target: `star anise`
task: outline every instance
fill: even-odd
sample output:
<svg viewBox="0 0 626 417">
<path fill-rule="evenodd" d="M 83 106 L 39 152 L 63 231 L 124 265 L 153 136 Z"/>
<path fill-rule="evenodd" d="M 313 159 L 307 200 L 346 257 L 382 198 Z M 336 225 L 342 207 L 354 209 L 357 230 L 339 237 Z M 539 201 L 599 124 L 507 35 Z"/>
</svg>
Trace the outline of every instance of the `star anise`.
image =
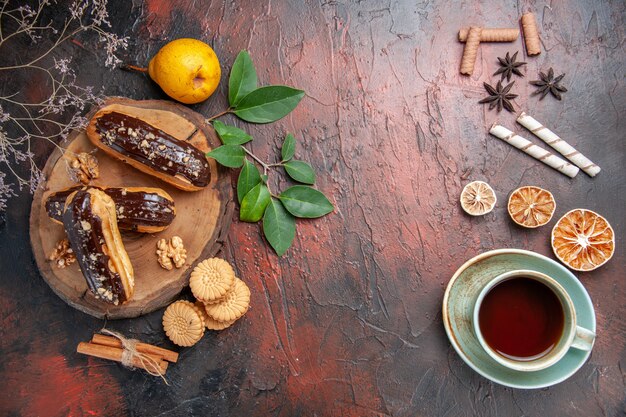
<svg viewBox="0 0 626 417">
<path fill-rule="evenodd" d="M 518 68 L 526 64 L 526 62 L 517 62 L 516 60 L 518 53 L 517 51 L 511 58 L 507 51 L 505 58 L 497 58 L 501 67 L 493 75 L 501 74 L 501 81 L 506 77 L 508 82 L 514 73 L 523 78 L 523 73 Z"/>
<path fill-rule="evenodd" d="M 550 67 L 547 74 L 539 72 L 540 80 L 532 81 L 529 83 L 538 87 L 538 89 L 531 95 L 541 94 L 540 101 L 550 92 L 556 99 L 560 100 L 562 99 L 561 92 L 565 92 L 569 91 L 566 88 L 559 84 L 565 75 L 565 73 L 560 75 L 555 78 L 553 69 Z"/>
<path fill-rule="evenodd" d="M 495 88 L 486 83 L 483 83 L 485 88 L 489 94 L 489 96 L 479 101 L 479 103 L 489 103 L 489 110 L 490 110 L 497 106 L 497 111 L 500 112 L 503 107 L 510 112 L 515 112 L 514 108 L 510 100 L 515 98 L 519 95 L 509 93 L 515 82 L 514 81 L 503 87 L 501 81 L 498 82 Z"/>
</svg>

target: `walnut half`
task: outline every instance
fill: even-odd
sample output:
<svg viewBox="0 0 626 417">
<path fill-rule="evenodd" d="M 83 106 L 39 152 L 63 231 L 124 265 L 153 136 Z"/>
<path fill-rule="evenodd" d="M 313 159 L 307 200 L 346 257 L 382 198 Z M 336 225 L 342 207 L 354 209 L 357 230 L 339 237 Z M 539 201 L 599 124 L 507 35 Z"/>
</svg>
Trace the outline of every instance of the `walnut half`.
<svg viewBox="0 0 626 417">
<path fill-rule="evenodd" d="M 57 243 L 53 252 L 49 255 L 48 260 L 54 262 L 58 268 L 62 269 L 76 262 L 76 258 L 74 253 L 71 247 L 70 247 L 68 239 L 62 239 Z"/>
<path fill-rule="evenodd" d="M 83 152 L 78 154 L 69 161 L 69 173 L 72 180 L 87 185 L 91 180 L 99 177 L 99 168 L 97 159 L 91 154 Z"/>
<path fill-rule="evenodd" d="M 158 256 L 158 261 L 162 268 L 170 271 L 173 267 L 180 268 L 184 265 L 187 257 L 187 252 L 183 245 L 182 238 L 175 236 L 170 239 L 160 239 L 157 243 L 157 249 L 156 253 Z"/>
</svg>

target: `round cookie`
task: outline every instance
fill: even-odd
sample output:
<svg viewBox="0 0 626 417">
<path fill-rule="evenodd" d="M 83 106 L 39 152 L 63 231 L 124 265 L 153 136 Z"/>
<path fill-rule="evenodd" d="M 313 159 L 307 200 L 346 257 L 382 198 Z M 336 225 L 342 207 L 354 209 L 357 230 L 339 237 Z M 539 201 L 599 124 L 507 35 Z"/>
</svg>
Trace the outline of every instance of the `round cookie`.
<svg viewBox="0 0 626 417">
<path fill-rule="evenodd" d="M 216 320 L 209 316 L 206 312 L 204 303 L 198 301 L 195 303 L 196 307 L 201 308 L 202 313 L 206 328 L 206 329 L 211 330 L 222 330 L 227 328 L 231 326 L 236 320 L 225 322 L 220 322 Z"/>
<path fill-rule="evenodd" d="M 232 288 L 218 303 L 212 304 L 205 304 L 205 309 L 208 315 L 214 319 L 221 322 L 227 322 L 236 320 L 245 314 L 248 308 L 250 300 L 250 290 L 244 282 L 238 278 L 236 278 Z"/>
<path fill-rule="evenodd" d="M 201 301 L 209 303 L 213 302 L 223 297 L 232 288 L 235 278 L 235 274 L 233 269 L 227 261 L 219 258 L 210 258 L 199 263 L 192 272 L 190 278 L 190 287 L 194 296 Z"/>
<path fill-rule="evenodd" d="M 180 346 L 187 347 L 191 346 L 198 342 L 203 337 L 205 326 L 204 319 L 201 310 L 197 308 L 194 304 L 188 301 L 179 300 L 171 304 L 164 312 L 162 323 L 167 336 L 174 343 Z"/>
</svg>

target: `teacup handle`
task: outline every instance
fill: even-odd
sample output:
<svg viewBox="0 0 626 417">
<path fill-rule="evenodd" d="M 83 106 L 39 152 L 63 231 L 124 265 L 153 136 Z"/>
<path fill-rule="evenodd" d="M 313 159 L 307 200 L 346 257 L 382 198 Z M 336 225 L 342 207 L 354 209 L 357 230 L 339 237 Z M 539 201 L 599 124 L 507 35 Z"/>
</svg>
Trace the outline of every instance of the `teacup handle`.
<svg viewBox="0 0 626 417">
<path fill-rule="evenodd" d="M 585 351 L 589 351 L 593 346 L 596 335 L 593 331 L 583 328 L 579 326 L 576 326 L 576 333 L 573 341 L 572 342 L 571 347 L 581 350 Z"/>
</svg>

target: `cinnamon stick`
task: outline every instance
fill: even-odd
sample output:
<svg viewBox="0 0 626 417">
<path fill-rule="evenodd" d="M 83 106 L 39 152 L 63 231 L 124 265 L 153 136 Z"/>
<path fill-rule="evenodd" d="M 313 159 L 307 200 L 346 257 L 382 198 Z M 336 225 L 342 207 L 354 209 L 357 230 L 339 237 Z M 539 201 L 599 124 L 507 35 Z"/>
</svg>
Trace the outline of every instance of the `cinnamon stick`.
<svg viewBox="0 0 626 417">
<path fill-rule="evenodd" d="M 152 345 L 146 343 L 138 342 L 136 346 L 137 351 L 141 353 L 152 355 L 173 363 L 177 362 L 178 356 L 180 356 L 176 352 Z M 92 338 L 91 343 L 105 346 L 122 348 L 122 342 L 118 339 L 112 336 L 109 336 L 95 333 Z"/>
<path fill-rule="evenodd" d="M 80 342 L 77 348 L 77 352 L 83 354 L 94 357 L 111 360 L 118 362 L 122 362 L 123 350 L 124 349 L 115 347 L 89 343 L 90 342 Z M 154 367 L 152 362 L 145 361 L 143 362 L 138 358 L 132 358 L 132 366 L 138 368 L 151 372 L 157 371 Z M 158 365 L 158 371 L 163 375 L 165 374 L 169 363 L 165 361 L 160 357 L 149 354 L 143 354 L 146 356 L 154 360 Z"/>
</svg>

